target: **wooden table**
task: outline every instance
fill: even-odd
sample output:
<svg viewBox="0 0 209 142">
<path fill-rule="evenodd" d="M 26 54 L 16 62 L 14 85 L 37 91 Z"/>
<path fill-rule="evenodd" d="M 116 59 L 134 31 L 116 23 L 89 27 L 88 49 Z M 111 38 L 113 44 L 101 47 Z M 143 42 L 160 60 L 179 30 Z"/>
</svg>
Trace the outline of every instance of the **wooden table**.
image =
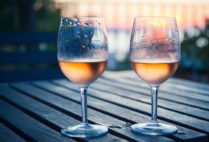
<svg viewBox="0 0 209 142">
<path fill-rule="evenodd" d="M 208 141 L 209 133 L 209 84 L 196 83 L 189 81 L 172 78 L 161 86 L 159 95 L 158 114 L 159 121 L 172 124 L 178 126 L 178 133 L 168 136 L 153 136 L 137 135 L 130 132 L 130 124 L 138 122 L 145 122 L 150 120 L 150 101 L 151 99 L 148 85 L 142 81 L 131 71 L 125 72 L 105 72 L 103 76 L 90 86 L 88 93 L 88 118 L 90 122 L 105 125 L 109 127 L 109 133 L 103 137 L 87 140 L 85 141 L 106 142 L 133 141 L 148 142 L 192 141 Z M 0 142 L 7 142 L 39 141 L 44 142 L 57 142 L 82 141 L 80 140 L 61 136 L 60 132 L 61 128 L 68 126 L 72 126 L 80 123 L 81 118 L 80 109 L 80 97 L 77 86 L 64 79 L 52 80 L 25 82 L 6 84 L 0 84 Z"/>
</svg>

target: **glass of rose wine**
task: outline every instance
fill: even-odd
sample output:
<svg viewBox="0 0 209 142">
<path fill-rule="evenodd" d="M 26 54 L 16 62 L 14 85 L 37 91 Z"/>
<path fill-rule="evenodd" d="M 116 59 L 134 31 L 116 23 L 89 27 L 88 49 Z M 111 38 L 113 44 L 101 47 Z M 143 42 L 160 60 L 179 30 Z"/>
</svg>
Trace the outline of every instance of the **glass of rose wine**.
<svg viewBox="0 0 209 142">
<path fill-rule="evenodd" d="M 131 126 L 131 130 L 136 133 L 144 134 L 149 135 L 160 135 L 171 134 L 177 132 L 177 128 L 175 126 L 162 123 L 157 121 L 157 106 L 158 92 L 160 85 L 173 75 L 177 68 L 179 64 L 180 58 L 180 50 L 181 50 L 178 31 L 175 17 L 136 17 L 133 24 L 130 43 L 130 58 L 133 69 L 140 78 L 150 85 L 151 93 L 151 121 L 145 123 L 141 123 L 135 124 Z"/>
<path fill-rule="evenodd" d="M 107 63 L 108 55 L 108 44 L 106 31 L 102 17 L 86 17 L 72 18 L 62 17 L 61 19 L 58 36 L 58 41 L 57 45 L 58 49 L 58 53 L 57 55 L 60 68 L 64 75 L 71 81 L 75 84 L 79 86 L 81 98 L 81 103 L 82 123 L 76 126 L 70 127 L 65 128 L 61 130 L 61 133 L 66 136 L 73 137 L 84 138 L 88 138 L 97 137 L 107 133 L 108 129 L 107 127 L 100 125 L 93 124 L 89 124 L 87 120 L 87 92 L 88 86 L 98 78 L 104 71 Z"/>
</svg>

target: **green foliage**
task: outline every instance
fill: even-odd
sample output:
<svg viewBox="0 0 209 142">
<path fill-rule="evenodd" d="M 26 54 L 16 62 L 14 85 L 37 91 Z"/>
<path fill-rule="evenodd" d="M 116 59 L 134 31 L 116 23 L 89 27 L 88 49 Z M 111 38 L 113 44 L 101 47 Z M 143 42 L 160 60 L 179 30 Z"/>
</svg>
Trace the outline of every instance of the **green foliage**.
<svg viewBox="0 0 209 142">
<path fill-rule="evenodd" d="M 1 0 L 0 9 L 0 30 L 1 32 L 5 31 L 9 31 L 13 30 L 17 27 L 16 23 L 13 22 L 15 18 L 15 13 L 11 13 L 14 12 L 10 9 L 14 9 L 15 11 L 16 6 L 15 8 L 13 0 Z M 18 20 L 17 18 L 16 21 Z"/>
<path fill-rule="evenodd" d="M 195 28 L 194 32 L 195 34 L 191 36 L 191 35 L 187 32 L 184 33 L 184 39 L 181 44 L 182 49 L 182 53 L 181 68 L 189 70 L 194 71 L 208 72 L 209 70 L 209 30 L 209 22 L 204 30 L 203 30 L 196 27 Z"/>
<path fill-rule="evenodd" d="M 35 13 L 37 17 L 37 23 L 36 25 L 38 30 L 42 32 L 49 31 L 58 31 L 60 19 L 60 10 L 55 8 L 53 2 L 48 0 L 37 0 L 37 2 L 42 3 L 39 9 L 35 9 Z"/>
<path fill-rule="evenodd" d="M 49 0 L 1 0 L 0 9 L 0 31 L 3 32 L 15 32 L 30 31 L 45 32 L 54 31 L 58 31 L 59 24 L 60 18 L 60 10 L 55 8 L 55 5 L 53 1 Z M 24 27 L 27 26 L 29 27 Z"/>
</svg>

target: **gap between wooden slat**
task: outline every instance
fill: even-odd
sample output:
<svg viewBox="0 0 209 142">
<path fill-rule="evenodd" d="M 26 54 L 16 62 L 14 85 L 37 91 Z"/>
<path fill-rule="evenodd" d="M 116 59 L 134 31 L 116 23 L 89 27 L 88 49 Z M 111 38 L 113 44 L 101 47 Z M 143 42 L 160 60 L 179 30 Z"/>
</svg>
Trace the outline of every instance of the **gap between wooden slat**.
<svg viewBox="0 0 209 142">
<path fill-rule="evenodd" d="M 99 82 L 98 84 L 98 82 L 94 84 L 90 87 L 96 90 L 103 91 L 107 92 L 112 93 L 112 92 L 108 90 L 114 90 L 115 88 L 114 95 L 117 95 L 128 99 L 137 101 L 143 103 L 151 105 L 151 102 L 150 104 L 151 98 L 151 96 L 144 95 L 141 92 L 140 95 L 141 95 L 145 96 L 144 97 L 143 99 L 138 96 L 138 98 L 134 97 L 130 95 L 121 95 L 119 94 L 117 89 L 121 89 L 118 91 L 124 91 L 124 93 L 131 93 L 126 91 L 129 91 L 125 89 L 125 91 L 123 88 L 115 87 L 114 89 L 110 87 L 113 87 L 111 86 L 106 83 Z M 201 117 L 196 114 L 189 113 L 185 112 L 183 112 L 182 108 L 178 110 L 174 108 L 175 109 L 169 108 L 167 107 L 169 106 L 164 106 L 159 102 L 164 101 L 166 102 L 164 103 L 168 103 L 165 101 L 171 102 L 169 103 L 173 103 L 177 105 L 181 105 L 187 107 L 192 107 L 190 106 L 179 103 L 175 103 L 177 102 L 170 101 L 163 99 L 159 99 L 158 107 L 161 108 L 162 108 L 176 112 L 184 114 L 190 116 L 207 121 L 209 121 L 209 118 L 206 117 L 209 116 L 209 111 L 200 109 L 200 108 L 194 107 L 190 108 L 197 109 L 199 109 L 201 111 L 203 111 L 202 114 L 208 113 L 208 115 L 204 117 L 203 116 Z M 135 91 L 129 90 L 130 91 L 135 93 L 139 95 L 139 94 L 140 93 Z M 106 89 L 102 88 L 103 85 L 106 85 L 104 86 L 109 88 Z M 146 100 L 149 96 L 150 100 L 150 101 L 147 101 Z M 100 85 L 101 84 L 102 84 L 101 86 Z M 141 99 L 138 99 L 139 98 Z"/>
<path fill-rule="evenodd" d="M 71 114 L 76 112 L 69 112 L 69 110 L 67 110 L 61 107 L 60 109 L 59 104 L 58 107 L 56 103 L 56 105 L 52 103 L 53 104 L 49 103 L 43 99 L 42 99 L 35 97 L 27 92 L 23 91 L 22 92 L 20 88 L 19 90 L 16 86 L 15 88 L 13 85 L 11 87 L 19 92 L 23 93 L 28 96 L 45 104 L 62 112 L 66 114 L 68 114 L 73 115 Z M 121 130 L 123 129 L 117 129 L 119 130 L 115 129 L 116 130 L 111 129 L 113 130 L 112 132 L 110 131 L 112 134 L 116 134 L 118 136 L 122 138 L 122 137 L 128 139 L 132 139 L 131 141 L 135 140 L 130 137 L 132 135 L 134 136 L 133 138 L 136 137 L 138 137 L 138 135 L 135 135 L 135 136 L 131 133 L 131 134 L 130 136 L 130 132 L 131 131 L 126 131 L 126 133 L 120 133 L 122 132 Z M 162 141 L 170 141 L 172 140 L 164 137 L 158 137 L 158 139 L 162 139 Z M 78 114 L 73 114 L 80 118 L 80 113 Z M 139 137 L 144 137 L 146 139 L 150 139 L 149 137 L 141 136 Z M 110 116 L 102 114 L 103 115 L 106 117 L 110 117 Z M 76 105 L 77 103 L 79 107 L 81 105 L 76 102 Z M 110 118 L 113 119 L 115 122 L 114 118 Z M 91 110 L 94 111 L 96 110 Z M 99 113 L 101 112 L 96 112 Z M 90 121 L 93 122 L 95 121 Z M 125 124 L 124 121 L 123 123 Z M 127 133 L 128 132 L 129 132 L 129 134 Z M 143 142 L 143 139 L 142 140 Z"/>
<path fill-rule="evenodd" d="M 60 124 L 55 124 L 50 120 L 45 120 L 43 116 L 39 116 L 39 115 L 33 112 L 28 107 L 27 109 L 23 107 L 25 105 L 21 106 L 19 105 L 6 98 L 3 97 L 8 103 L 13 105 L 19 109 L 27 114 L 28 114 L 32 117 L 33 117 L 39 121 L 53 129 L 57 130 L 60 134 L 61 127 L 57 125 L 59 125 Z M 110 134 L 108 134 L 103 137 L 97 138 L 95 139 L 91 139 L 92 142 L 97 141 L 106 142 L 106 140 L 116 140 L 120 140 L 118 139 L 116 138 L 118 137 Z M 26 96 L 22 94 L 21 95 L 19 98 L 21 97 L 25 98 L 25 96 L 27 101 L 33 104 L 35 103 L 35 104 L 40 106 L 41 105 L 44 109 L 44 104 L 36 104 L 41 102 L 37 102 L 36 101 L 37 100 L 32 100 L 36 102 L 31 102 L 33 101 L 29 101 L 31 98 L 27 96 Z M 69 121 L 77 121 L 79 120 L 74 120 L 70 119 Z M 126 141 L 125 139 L 123 140 L 120 139 L 121 142 L 122 141 Z M 76 140 L 80 141 L 81 140 L 75 139 Z M 27 100 L 27 97 L 29 98 Z M 76 122 L 79 123 L 81 122 Z M 104 140 L 102 139 L 105 138 Z"/>
<path fill-rule="evenodd" d="M 159 116 L 160 119 L 173 123 L 180 125 L 184 127 L 186 127 L 193 130 L 199 131 L 203 133 L 209 133 L 206 131 L 204 131 L 198 128 L 187 125 L 180 122 L 174 121 L 163 117 Z M 122 107 L 128 108 L 128 109 L 133 110 L 137 112 L 138 112 L 146 114 L 150 116 L 150 114 L 146 112 L 143 111 L 143 112 L 140 110 L 132 108 L 130 108 L 128 106 L 120 104 L 117 104 L 118 105 Z M 94 99 L 95 98 L 109 102 L 113 104 L 115 104 L 117 103 L 114 103 L 108 100 L 104 99 L 98 97 L 93 95 Z M 70 86 L 66 86 L 68 89 L 73 89 L 71 90 L 77 91 L 77 90 L 71 87 L 71 88 L 68 87 Z M 88 95 L 93 96 L 91 94 Z"/>
<path fill-rule="evenodd" d="M 186 105 L 197 108 L 202 109 L 208 111 L 209 111 L 209 106 L 207 105 L 203 106 L 196 105 L 196 103 L 192 103 L 191 105 L 191 102 L 187 102 L 189 101 L 185 102 L 181 101 L 181 99 L 177 99 L 165 98 L 165 97 L 163 94 L 161 96 L 160 94 L 158 98 L 163 100 L 170 101 L 174 102 L 179 104 Z M 125 89 L 131 91 L 137 93 L 141 93 L 139 94 L 147 96 L 149 92 L 145 93 L 146 92 L 138 92 L 129 87 L 127 89 L 127 86 L 126 87 Z M 117 88 L 122 89 L 124 89 L 124 88 L 118 86 L 118 85 L 110 84 Z M 186 97 L 178 96 L 176 97 L 180 98 L 184 98 Z M 199 101 L 195 99 L 195 100 L 193 98 L 193 102 L 194 101 L 196 101 L 201 102 Z M 141 87 L 140 88 L 142 87 L 139 86 L 135 87 L 137 88 Z M 203 103 L 207 103 L 209 102 L 205 102 L 201 101 Z M 147 91 L 150 91 L 148 90 L 150 89 L 146 88 Z M 160 91 L 159 93 L 161 93 L 159 94 L 164 93 Z M 115 80 L 111 80 L 112 82 Z M 118 82 L 119 84 L 122 82 Z M 141 88 L 143 89 L 145 90 L 145 88 Z M 108 85 L 107 83 L 106 85 Z M 127 84 L 125 85 L 129 85 Z M 207 108 L 205 107 L 207 106 Z M 191 101 L 191 98 L 190 99 Z"/>
<path fill-rule="evenodd" d="M 50 90 L 48 89 L 46 90 L 45 88 L 41 87 L 42 85 L 38 86 L 35 86 L 45 90 L 50 92 L 51 93 L 52 93 L 66 99 L 70 100 L 75 101 L 75 100 L 72 99 L 61 95 L 56 93 L 52 91 L 48 91 Z M 111 114 L 108 113 L 104 111 L 102 111 L 98 109 L 95 110 L 99 110 L 99 111 L 109 115 Z M 72 90 L 77 93 L 78 93 L 78 90 L 77 89 L 73 90 L 71 87 L 71 91 Z M 127 121 L 128 120 L 129 123 L 129 120 L 127 119 L 120 119 L 120 120 L 124 120 Z M 97 99 L 102 100 L 101 98 L 98 98 L 94 97 Z M 92 106 L 88 107 L 91 108 L 95 109 L 95 107 L 90 107 Z M 116 117 L 115 116 L 115 115 L 112 114 L 110 115 Z M 79 101 L 77 101 L 75 102 L 79 103 Z M 111 104 L 116 105 L 114 103 Z M 121 105 L 116 104 L 119 106 Z M 66 89 L 70 89 L 68 88 L 66 88 Z M 107 102 L 110 103 L 112 102 Z M 64 86 L 61 87 L 64 87 L 65 88 Z M 122 107 L 124 107 L 123 105 Z M 128 107 L 127 109 L 129 109 Z M 117 116 L 116 118 L 118 118 Z M 132 122 L 134 122 L 133 120 Z"/>
<path fill-rule="evenodd" d="M 11 124 L 6 120 L 2 118 L 1 117 L 0 115 L 0 122 L 10 129 L 15 133 L 22 138 L 27 141 L 33 142 L 37 142 L 35 140 L 20 130 Z M 5 101 L 1 96 L 0 95 L 0 100 Z"/>
</svg>

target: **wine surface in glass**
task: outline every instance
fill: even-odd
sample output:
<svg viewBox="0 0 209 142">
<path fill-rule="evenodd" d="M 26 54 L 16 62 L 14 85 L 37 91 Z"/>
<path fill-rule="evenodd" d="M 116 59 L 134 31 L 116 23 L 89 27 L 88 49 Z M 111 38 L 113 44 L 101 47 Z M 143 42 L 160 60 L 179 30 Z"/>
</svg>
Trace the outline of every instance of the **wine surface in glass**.
<svg viewBox="0 0 209 142">
<path fill-rule="evenodd" d="M 168 78 L 174 74 L 177 68 L 179 63 L 178 60 L 172 59 L 141 59 L 137 60 L 133 60 L 132 62 L 132 66 L 134 70 L 137 74 L 137 75 L 150 84 L 155 85 L 161 84 L 161 83 L 165 82 Z"/>
<path fill-rule="evenodd" d="M 93 82 L 94 81 L 104 72 L 107 62 L 106 60 L 86 59 L 85 60 L 81 60 L 65 61 L 59 61 L 59 65 L 61 69 L 65 76 L 73 82 L 77 84 L 83 85 L 87 85 Z"/>
</svg>

